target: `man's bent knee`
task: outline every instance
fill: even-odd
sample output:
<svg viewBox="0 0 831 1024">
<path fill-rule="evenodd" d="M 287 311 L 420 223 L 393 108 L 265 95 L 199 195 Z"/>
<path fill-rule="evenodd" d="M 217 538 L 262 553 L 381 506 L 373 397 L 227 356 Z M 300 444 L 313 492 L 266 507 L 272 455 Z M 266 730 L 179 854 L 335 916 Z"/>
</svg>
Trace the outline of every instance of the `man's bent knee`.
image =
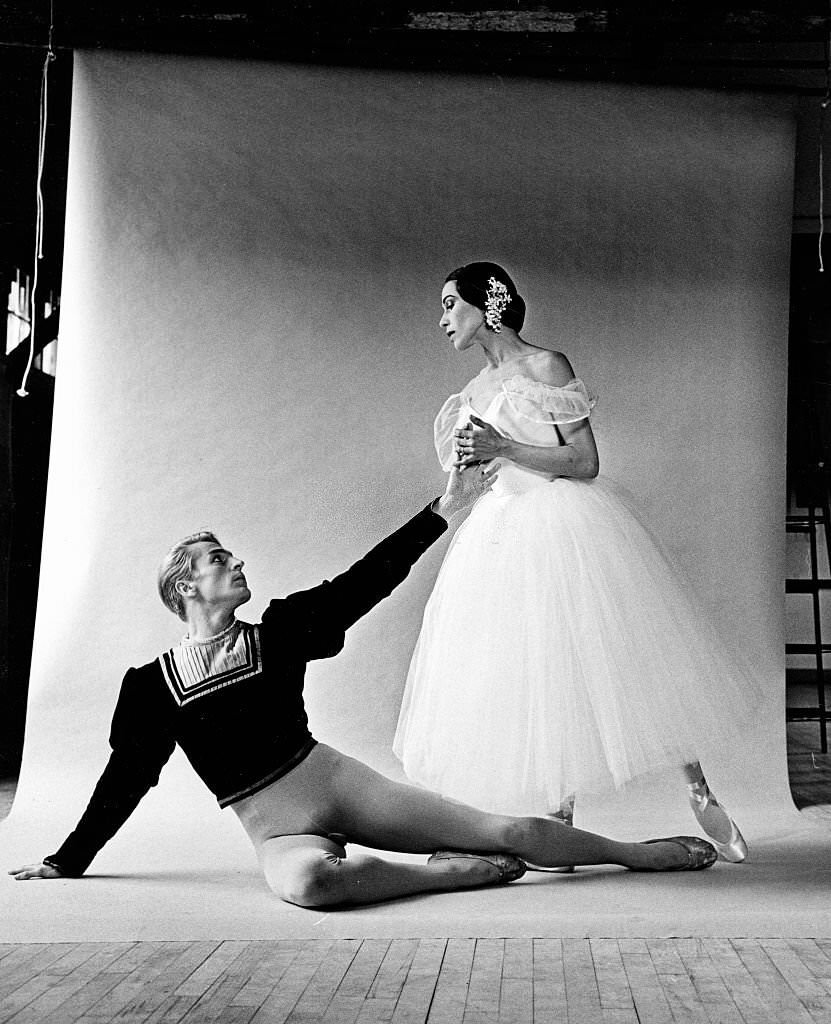
<svg viewBox="0 0 831 1024">
<path fill-rule="evenodd" d="M 320 907 L 344 902 L 340 868 L 340 858 L 334 854 L 320 849 L 294 850 L 275 857 L 263 856 L 263 870 L 267 883 L 274 893 L 285 901 L 303 907 Z"/>
</svg>

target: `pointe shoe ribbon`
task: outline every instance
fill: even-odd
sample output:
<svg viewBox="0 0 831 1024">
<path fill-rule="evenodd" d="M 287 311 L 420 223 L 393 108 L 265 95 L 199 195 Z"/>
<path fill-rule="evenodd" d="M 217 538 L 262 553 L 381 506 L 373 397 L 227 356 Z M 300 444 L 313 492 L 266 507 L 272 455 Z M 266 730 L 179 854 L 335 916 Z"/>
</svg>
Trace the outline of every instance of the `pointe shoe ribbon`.
<svg viewBox="0 0 831 1024">
<path fill-rule="evenodd" d="M 524 861 L 517 857 L 507 854 L 500 853 L 488 854 L 454 850 L 440 850 L 428 857 L 428 863 L 441 860 L 464 859 L 476 860 L 490 864 L 498 870 L 499 875 L 496 881 L 500 884 L 506 884 L 523 876 L 526 871 L 526 865 Z"/>
<path fill-rule="evenodd" d="M 718 801 L 706 784 L 693 784 L 688 786 L 690 805 L 701 828 L 708 836 L 710 841 L 724 860 L 738 864 L 746 859 L 748 851 L 747 845 L 737 826 L 726 810 Z M 724 834 L 729 828 L 729 838 L 725 841 L 719 841 L 713 833 Z"/>
<path fill-rule="evenodd" d="M 682 847 L 687 854 L 687 863 L 667 868 L 646 868 L 637 870 L 660 871 L 676 871 L 699 870 L 711 867 L 718 860 L 718 853 L 711 843 L 697 837 L 683 836 L 669 837 L 644 841 L 646 845 L 663 842 L 676 844 Z"/>
</svg>

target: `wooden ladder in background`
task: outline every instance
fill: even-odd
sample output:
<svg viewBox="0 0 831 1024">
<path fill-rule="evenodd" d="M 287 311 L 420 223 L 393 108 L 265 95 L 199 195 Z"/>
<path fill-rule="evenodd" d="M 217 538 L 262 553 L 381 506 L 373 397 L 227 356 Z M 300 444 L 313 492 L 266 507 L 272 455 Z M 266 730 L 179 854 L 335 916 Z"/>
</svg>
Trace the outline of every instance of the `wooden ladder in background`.
<svg viewBox="0 0 831 1024">
<path fill-rule="evenodd" d="M 823 641 L 821 592 L 831 589 L 831 579 L 819 576 L 819 554 L 818 533 L 821 526 L 824 537 L 826 557 L 831 567 L 831 514 L 829 510 L 829 497 L 831 493 L 831 470 L 820 462 L 815 468 L 800 477 L 795 508 L 805 508 L 805 513 L 790 513 L 786 515 L 786 533 L 808 533 L 810 550 L 810 577 L 790 577 L 786 579 L 786 594 L 811 594 L 814 638 L 812 643 L 786 643 L 786 655 L 813 655 L 815 660 L 816 706 L 786 706 L 786 721 L 817 721 L 819 726 L 820 749 L 823 754 L 828 753 L 828 739 L 827 732 L 828 710 L 826 701 L 824 655 L 831 651 L 831 643 Z M 792 677 L 798 670 L 791 670 L 787 674 Z"/>
</svg>

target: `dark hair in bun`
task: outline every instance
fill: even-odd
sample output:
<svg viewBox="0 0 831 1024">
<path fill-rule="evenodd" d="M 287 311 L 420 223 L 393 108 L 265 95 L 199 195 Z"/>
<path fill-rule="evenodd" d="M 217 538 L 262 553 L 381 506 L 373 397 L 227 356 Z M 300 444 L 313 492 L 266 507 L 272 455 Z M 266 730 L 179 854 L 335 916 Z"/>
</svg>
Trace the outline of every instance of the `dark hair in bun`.
<svg viewBox="0 0 831 1024">
<path fill-rule="evenodd" d="M 485 312 L 490 278 L 494 278 L 507 288 L 509 302 L 501 313 L 501 323 L 518 332 L 522 329 L 525 317 L 526 306 L 509 274 L 498 264 L 485 261 L 477 261 L 458 267 L 447 276 L 445 283 L 453 281 L 461 298 Z"/>
</svg>

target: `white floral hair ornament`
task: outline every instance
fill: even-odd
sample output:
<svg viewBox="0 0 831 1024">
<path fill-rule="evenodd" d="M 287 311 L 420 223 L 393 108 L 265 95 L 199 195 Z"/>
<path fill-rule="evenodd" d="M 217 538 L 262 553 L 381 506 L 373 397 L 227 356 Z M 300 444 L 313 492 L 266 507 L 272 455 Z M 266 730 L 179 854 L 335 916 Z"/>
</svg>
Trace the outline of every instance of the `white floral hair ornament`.
<svg viewBox="0 0 831 1024">
<path fill-rule="evenodd" d="M 488 281 L 485 306 L 485 321 L 487 326 L 497 334 L 501 331 L 503 313 L 511 301 L 507 286 L 492 275 Z"/>
</svg>

